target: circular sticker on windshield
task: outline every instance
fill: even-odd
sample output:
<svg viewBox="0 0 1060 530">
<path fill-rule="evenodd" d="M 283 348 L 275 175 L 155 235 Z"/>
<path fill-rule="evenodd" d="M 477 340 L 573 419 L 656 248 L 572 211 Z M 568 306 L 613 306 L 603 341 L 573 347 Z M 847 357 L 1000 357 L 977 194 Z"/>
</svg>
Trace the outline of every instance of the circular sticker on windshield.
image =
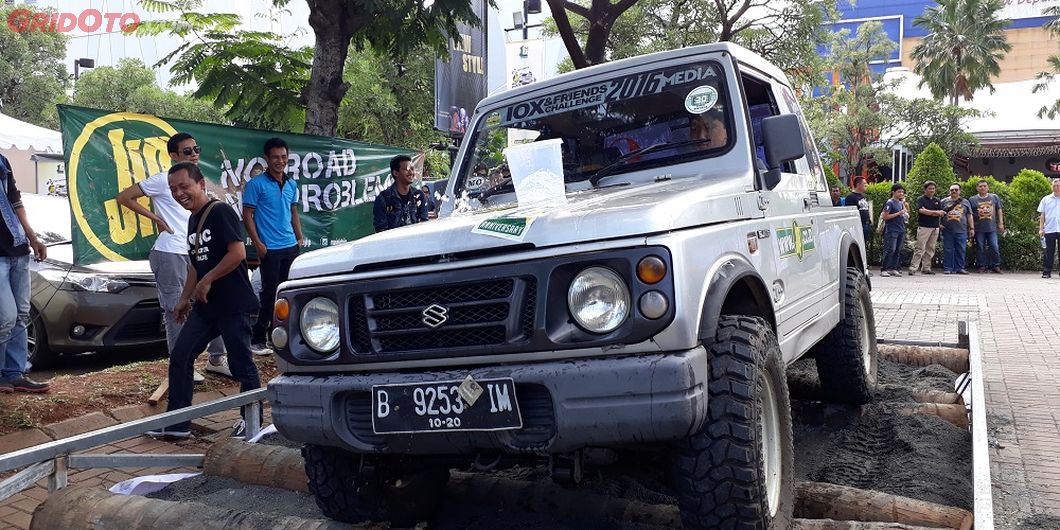
<svg viewBox="0 0 1060 530">
<path fill-rule="evenodd" d="M 685 103 L 685 107 L 688 112 L 694 114 L 701 114 L 711 109 L 718 102 L 718 91 L 712 86 L 707 85 L 695 88 L 686 96 Z"/>
</svg>

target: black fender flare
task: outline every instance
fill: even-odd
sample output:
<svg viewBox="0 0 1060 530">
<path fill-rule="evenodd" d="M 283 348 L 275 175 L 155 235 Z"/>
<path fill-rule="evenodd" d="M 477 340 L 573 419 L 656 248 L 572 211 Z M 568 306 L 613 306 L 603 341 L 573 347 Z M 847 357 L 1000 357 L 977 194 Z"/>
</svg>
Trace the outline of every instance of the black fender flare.
<svg viewBox="0 0 1060 530">
<path fill-rule="evenodd" d="M 703 342 L 711 340 L 715 337 L 723 308 L 729 293 L 740 282 L 744 282 L 749 286 L 756 305 L 767 312 L 762 315 L 775 331 L 776 324 L 772 301 L 768 288 L 756 269 L 742 257 L 727 256 L 710 279 L 706 295 L 703 303 L 698 338 Z"/>
<path fill-rule="evenodd" d="M 846 288 L 846 284 L 845 277 L 847 268 L 854 265 L 849 263 L 850 248 L 856 246 L 856 242 L 849 232 L 843 232 L 838 248 L 839 252 L 838 289 L 838 301 L 841 306 L 845 300 Z M 866 253 L 862 255 L 862 261 L 867 263 L 867 253 L 866 249 L 859 249 L 859 252 Z M 864 262 L 859 269 L 863 272 L 868 271 Z M 870 281 L 866 273 L 866 282 Z M 871 283 L 869 285 L 871 291 Z"/>
</svg>

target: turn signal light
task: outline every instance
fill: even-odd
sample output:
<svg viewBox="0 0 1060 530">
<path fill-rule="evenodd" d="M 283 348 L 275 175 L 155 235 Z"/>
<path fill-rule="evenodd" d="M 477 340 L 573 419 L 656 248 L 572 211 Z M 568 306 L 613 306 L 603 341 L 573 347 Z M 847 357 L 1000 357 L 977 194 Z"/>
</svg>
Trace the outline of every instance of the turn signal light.
<svg viewBox="0 0 1060 530">
<path fill-rule="evenodd" d="M 276 300 L 274 307 L 274 318 L 278 321 L 286 321 L 290 315 L 290 306 L 287 300 L 288 299 L 280 298 Z"/>
<path fill-rule="evenodd" d="M 655 284 L 661 281 L 667 273 L 666 266 L 662 259 L 656 256 L 648 256 L 640 261 L 637 266 L 637 275 L 640 280 L 647 284 Z"/>
</svg>

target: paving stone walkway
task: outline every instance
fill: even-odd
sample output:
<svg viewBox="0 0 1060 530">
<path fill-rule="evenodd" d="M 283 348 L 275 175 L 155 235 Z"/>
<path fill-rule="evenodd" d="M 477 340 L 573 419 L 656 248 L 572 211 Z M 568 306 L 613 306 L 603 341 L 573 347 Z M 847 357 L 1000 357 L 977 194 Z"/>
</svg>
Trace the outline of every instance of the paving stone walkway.
<svg viewBox="0 0 1060 530">
<path fill-rule="evenodd" d="M 13 451 L 140 418 L 165 411 L 165 402 L 157 406 L 133 405 L 91 414 L 38 428 L 25 430 L 0 437 L 0 454 Z M 196 439 L 171 443 L 154 439 L 141 435 L 94 448 L 84 453 L 163 454 L 202 454 L 216 438 L 227 436 L 239 416 L 238 408 L 193 420 L 194 429 L 205 436 Z M 0 502 L 0 529 L 28 530 L 34 509 L 48 496 L 47 480 L 42 480 L 33 487 Z M 100 468 L 70 471 L 67 482 L 71 485 L 101 486 L 107 488 L 127 479 L 146 475 L 202 472 L 196 468 L 168 468 L 110 469 Z M 238 385 L 220 391 L 196 393 L 192 403 L 201 403 L 238 393 Z M 266 406 L 265 417 L 267 422 L 271 422 L 271 414 Z"/>
<path fill-rule="evenodd" d="M 1043 520 L 1060 521 L 1060 344 L 1060 279 L 1043 280 L 1038 273 L 911 276 L 883 278 L 877 272 L 873 278 L 873 300 L 879 337 L 955 342 L 958 320 L 976 320 L 980 322 L 988 412 L 992 443 L 991 456 L 996 528 L 1036 528 Z M 1039 516 L 1038 523 L 1027 522 L 1033 516 Z"/>
</svg>

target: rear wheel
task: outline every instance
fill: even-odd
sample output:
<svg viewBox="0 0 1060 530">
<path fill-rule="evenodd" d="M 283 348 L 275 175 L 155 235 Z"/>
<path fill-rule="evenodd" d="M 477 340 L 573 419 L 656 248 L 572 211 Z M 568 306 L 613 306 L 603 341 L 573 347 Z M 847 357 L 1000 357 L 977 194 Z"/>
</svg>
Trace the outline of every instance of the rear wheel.
<svg viewBox="0 0 1060 530">
<path fill-rule="evenodd" d="M 707 346 L 710 360 L 708 390 L 708 417 L 702 429 L 679 445 L 674 469 L 678 500 L 685 528 L 768 529 L 786 529 L 791 525 L 793 509 L 793 443 L 790 406 L 780 349 L 776 337 L 767 323 L 758 317 L 722 316 L 714 342 Z"/>
<path fill-rule="evenodd" d="M 372 459 L 340 449 L 306 444 L 302 450 L 310 493 L 314 495 L 318 506 L 327 517 L 347 523 L 357 523 L 365 521 L 389 521 L 392 526 L 407 527 L 431 519 L 440 504 L 449 475 L 447 467 L 425 466 L 399 456 L 379 456 Z"/>
<path fill-rule="evenodd" d="M 851 267 L 846 270 L 845 281 L 845 291 L 840 322 L 814 349 L 818 374 L 825 397 L 830 401 L 858 405 L 872 402 L 877 384 L 878 353 L 870 291 L 864 274 L 861 270 Z"/>
<path fill-rule="evenodd" d="M 30 313 L 30 322 L 27 328 L 28 350 L 28 360 L 34 368 L 48 368 L 53 366 L 58 360 L 58 354 L 52 350 L 49 346 L 47 335 L 41 316 L 36 310 L 31 308 Z"/>
</svg>

